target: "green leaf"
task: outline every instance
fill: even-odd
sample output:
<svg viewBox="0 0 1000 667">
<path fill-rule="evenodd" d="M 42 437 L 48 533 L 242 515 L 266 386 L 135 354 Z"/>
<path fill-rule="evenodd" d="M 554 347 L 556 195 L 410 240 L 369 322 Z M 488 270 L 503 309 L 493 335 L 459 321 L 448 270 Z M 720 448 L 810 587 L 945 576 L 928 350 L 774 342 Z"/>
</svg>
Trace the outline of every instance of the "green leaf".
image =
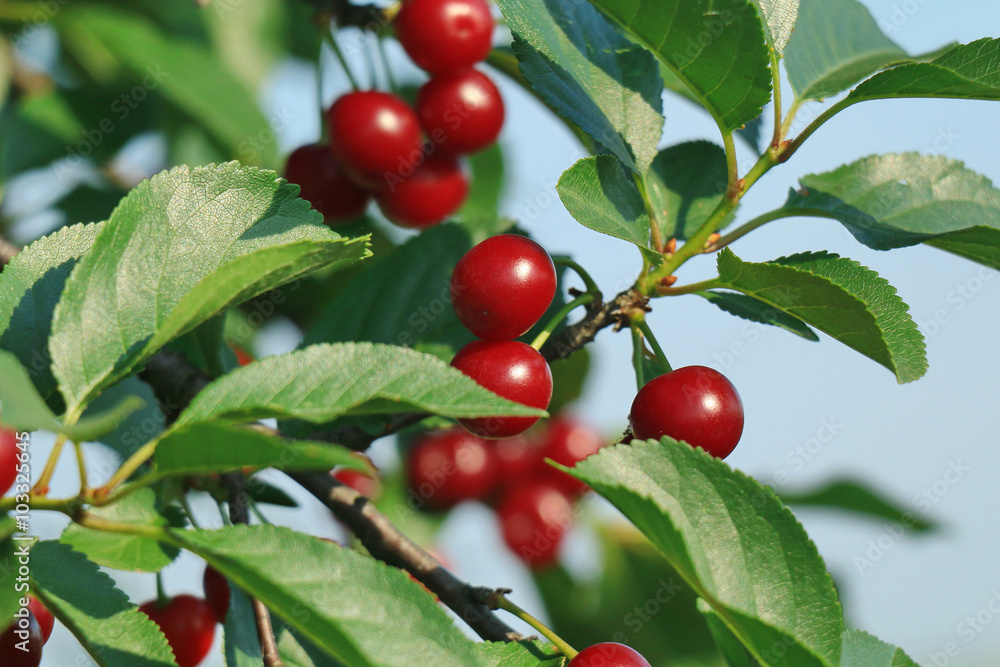
<svg viewBox="0 0 1000 667">
<path fill-rule="evenodd" d="M 575 352 L 565 359 L 558 359 L 549 363 L 553 378 L 553 394 L 547 410 L 552 414 L 557 414 L 582 396 L 592 363 L 589 349 L 585 347 Z"/>
<path fill-rule="evenodd" d="M 316 268 L 366 256 L 365 239 L 343 239 L 321 224 L 321 216 L 295 196 L 298 190 L 272 173 L 231 163 L 191 169 L 181 166 L 142 183 L 124 199 L 98 233 L 91 250 L 72 272 L 56 311 L 49 346 L 53 361 L 53 370 L 70 410 L 86 404 L 103 389 L 126 376 L 173 336 L 183 334 L 228 306 L 244 301 Z"/>
<path fill-rule="evenodd" d="M 799 100 L 819 100 L 843 91 L 875 72 L 897 62 L 908 60 L 910 55 L 882 33 L 868 9 L 856 0 L 801 0 L 796 28 L 784 52 L 785 65 L 789 80 Z"/>
<path fill-rule="evenodd" d="M 230 604 L 225 618 L 223 631 L 224 645 L 223 649 L 226 661 L 226 667 L 259 667 L 262 663 L 262 655 L 260 643 L 256 628 L 256 619 L 248 598 L 240 589 L 230 585 Z"/>
<path fill-rule="evenodd" d="M 0 348 L 13 353 L 30 372 L 33 381 L 42 397 L 47 399 L 56 392 L 56 381 L 50 369 L 51 359 L 47 346 L 51 331 L 53 314 L 70 274 L 81 256 L 89 250 L 100 229 L 98 224 L 69 226 L 36 241 L 17 254 L 0 274 Z"/>
<path fill-rule="evenodd" d="M 799 319 L 773 307 L 751 296 L 736 293 L 708 291 L 697 293 L 724 311 L 734 315 L 754 322 L 776 326 L 811 341 L 818 341 L 819 337 L 811 328 Z"/>
<path fill-rule="evenodd" d="M 641 247 L 649 248 L 649 223 L 643 200 L 630 173 L 626 171 L 620 162 L 611 155 L 599 155 L 579 160 L 562 174 L 556 188 L 565 207 L 579 223 L 592 230 L 627 241 Z"/>
<path fill-rule="evenodd" d="M 849 259 L 830 253 L 803 253 L 765 263 L 745 263 L 726 248 L 718 254 L 719 279 L 715 286 L 736 290 L 790 315 L 824 332 L 894 372 L 900 384 L 916 380 L 926 372 L 927 364 L 923 338 L 908 312 L 908 308 L 890 284 L 874 272 Z"/>
<path fill-rule="evenodd" d="M 801 180 L 802 189 L 790 192 L 785 208 L 802 214 L 833 218 L 839 221 L 862 243 L 877 250 L 888 250 L 937 239 L 946 250 L 951 242 L 969 249 L 970 258 L 998 268 L 996 258 L 1000 249 L 1000 193 L 987 178 L 966 168 L 962 162 L 939 156 L 923 156 L 915 153 L 871 155 L 828 173 L 804 176 Z"/>
<path fill-rule="evenodd" d="M 270 468 L 299 471 L 314 470 L 329 470 L 336 466 L 343 466 L 365 471 L 366 467 L 348 450 L 333 444 L 293 441 L 259 431 L 221 423 L 195 423 L 183 428 L 173 430 L 156 445 L 154 474 L 156 478 L 171 476 L 229 472 L 247 467 L 259 469 Z"/>
<path fill-rule="evenodd" d="M 763 18 L 768 40 L 773 49 L 780 55 L 788 43 L 796 26 L 800 0 L 755 0 Z"/>
<path fill-rule="evenodd" d="M 844 667 L 919 667 L 902 649 L 886 643 L 867 633 L 859 630 L 845 630 L 843 637 L 843 652 L 841 664 Z"/>
<path fill-rule="evenodd" d="M 467 229 L 474 244 L 494 235 L 502 233 L 514 225 L 514 221 L 498 215 L 505 182 L 504 154 L 498 142 L 485 149 L 467 157 L 472 172 L 470 190 L 466 202 L 456 215 L 458 223 Z"/>
<path fill-rule="evenodd" d="M 342 663 L 329 656 L 314 644 L 303 637 L 301 633 L 290 627 L 279 618 L 272 617 L 272 624 L 274 628 L 279 654 L 287 667 L 344 667 Z M 252 667 L 259 667 L 259 663 Z"/>
<path fill-rule="evenodd" d="M 718 205 L 727 190 L 728 178 L 727 162 L 724 150 L 717 145 L 706 141 L 695 141 L 669 147 L 659 153 L 646 177 L 646 184 L 651 206 L 657 215 L 663 240 L 675 237 L 681 240 L 686 239 L 701 227 Z"/>
<path fill-rule="evenodd" d="M 80 140 L 83 128 L 73 109 L 60 90 L 47 90 L 25 95 L 4 105 L 0 121 L 4 130 L 0 135 L 0 180 L 7 180 L 23 172 L 42 167 L 67 156 L 69 148 Z"/>
<path fill-rule="evenodd" d="M 75 523 L 70 523 L 60 537 L 60 541 L 86 556 L 97 564 L 123 571 L 158 572 L 175 560 L 180 550 L 174 546 L 160 543 L 154 539 L 131 534 L 120 534 L 86 528 Z M 153 489 L 141 489 L 106 507 L 94 508 L 87 511 L 96 517 L 121 523 L 144 526 L 166 526 L 170 523 L 161 512 L 159 502 Z"/>
<path fill-rule="evenodd" d="M 191 423 L 215 420 L 249 421 L 271 417 L 301 419 L 315 423 L 329 422 L 343 415 L 364 415 L 424 411 L 450 418 L 493 416 L 544 416 L 545 412 L 500 398 L 436 357 L 400 347 L 366 343 L 346 343 L 334 345 L 315 345 L 282 356 L 267 357 L 219 378 L 199 393 L 175 423 L 175 428 Z"/>
<path fill-rule="evenodd" d="M 280 488 L 270 484 L 258 477 L 254 477 L 247 487 L 248 494 L 256 503 L 270 504 L 278 506 L 295 508 L 299 507 L 298 502 L 290 495 Z"/>
<path fill-rule="evenodd" d="M 31 545 L 29 541 L 16 542 L 12 537 L 17 529 L 16 521 L 8 515 L 0 515 L 0 632 L 8 627 L 9 622 L 20 608 L 21 593 L 16 590 L 17 564 L 17 552 L 22 545 Z"/>
<path fill-rule="evenodd" d="M 378 257 L 361 273 L 351 280 L 335 299 L 326 306 L 313 328 L 306 333 L 305 343 L 364 341 L 412 346 L 421 341 L 444 341 L 460 344 L 472 339 L 455 317 L 450 295 L 451 274 L 456 263 L 471 247 L 469 232 L 458 225 L 445 224 L 427 230 L 398 247 Z"/>
<path fill-rule="evenodd" d="M 97 438 L 98 441 L 116 452 L 122 461 L 133 454 L 143 445 L 163 431 L 166 420 L 151 387 L 133 375 L 123 381 L 111 387 L 92 402 L 84 414 L 84 418 L 106 411 L 130 398 L 142 401 L 143 406 L 127 417 L 116 429 Z"/>
<path fill-rule="evenodd" d="M 1000 270 L 1000 230 L 984 227 L 975 227 L 969 229 L 953 232 L 944 236 L 926 241 L 927 244 L 982 264 L 996 270 Z"/>
<path fill-rule="evenodd" d="M 644 533 L 685 580 L 712 607 L 759 661 L 772 667 L 832 666 L 840 664 L 842 613 L 832 581 L 814 545 L 794 517 L 768 489 L 701 450 L 665 437 L 661 442 L 641 441 L 605 448 L 570 471 L 606 498 Z M 784 646 L 780 655 L 771 649 L 780 643 Z"/>
<path fill-rule="evenodd" d="M 463 667 L 477 664 L 472 643 L 464 637 L 433 599 L 401 571 L 341 546 L 279 526 L 236 526 L 216 531 L 173 532 L 177 541 L 207 561 L 248 594 L 262 601 L 288 624 L 337 659 L 352 667 L 408 667 L 414 664 Z"/>
<path fill-rule="evenodd" d="M 56 208 L 64 213 L 68 221 L 72 223 L 102 221 L 107 219 L 117 204 L 127 193 L 117 188 L 100 188 L 87 184 L 82 184 L 57 202 Z"/>
<path fill-rule="evenodd" d="M 699 598 L 697 608 L 706 621 L 717 647 L 724 657 L 728 667 L 759 667 L 759 663 L 756 662 L 748 651 L 707 602 Z"/>
<path fill-rule="evenodd" d="M 734 130 L 757 117 L 770 99 L 771 87 L 770 60 L 761 19 L 752 0 L 735 0 L 721 8 L 710 0 L 591 0 L 593 4 L 625 29 L 627 33 L 649 49 L 683 81 L 724 130 Z"/>
<path fill-rule="evenodd" d="M 130 603 L 124 593 L 117 589 L 109 576 L 99 570 L 98 566 L 64 544 L 44 541 L 37 544 L 32 551 L 32 578 L 36 586 L 35 593 L 61 624 L 68 628 L 99 667 L 176 667 L 171 650 L 157 625 Z"/>
<path fill-rule="evenodd" d="M 923 532 L 935 529 L 936 523 L 916 516 L 910 511 L 902 508 L 865 484 L 854 480 L 845 479 L 831 482 L 818 489 L 799 492 L 778 491 L 778 497 L 787 505 L 838 509 L 872 518 L 883 519 L 902 524 L 915 532 Z"/>
<path fill-rule="evenodd" d="M 513 47 L 525 78 L 545 101 L 561 115 L 592 137 L 630 169 L 641 174 L 646 170 L 656 154 L 664 123 L 662 112 L 662 85 L 655 59 L 621 35 L 588 3 L 569 0 L 498 0 L 499 5 L 515 38 Z"/>
<path fill-rule="evenodd" d="M 544 644 L 540 642 L 520 641 L 522 642 L 481 642 L 474 645 L 478 660 L 476 664 L 482 667 L 562 667 L 566 662 L 565 658 L 561 653 L 557 653 L 551 644 Z"/>
</svg>

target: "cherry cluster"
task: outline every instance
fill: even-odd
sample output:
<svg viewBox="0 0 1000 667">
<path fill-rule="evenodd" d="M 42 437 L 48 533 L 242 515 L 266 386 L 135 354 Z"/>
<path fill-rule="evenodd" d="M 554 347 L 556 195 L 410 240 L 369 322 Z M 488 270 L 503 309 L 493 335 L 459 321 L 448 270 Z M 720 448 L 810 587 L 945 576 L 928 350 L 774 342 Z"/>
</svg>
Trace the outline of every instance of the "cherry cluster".
<svg viewBox="0 0 1000 667">
<path fill-rule="evenodd" d="M 432 77 L 420 88 L 414 109 L 395 94 L 375 90 L 350 92 L 337 99 L 327 113 L 329 145 L 313 144 L 300 147 L 288 157 L 285 177 L 302 188 L 300 196 L 307 200 L 331 222 L 360 216 L 373 196 L 386 218 L 403 227 L 422 228 L 438 224 L 459 209 L 468 194 L 469 182 L 459 158 L 492 145 L 504 124 L 505 110 L 501 95 L 492 80 L 473 66 L 484 60 L 491 50 L 494 20 L 486 0 L 405 0 L 395 20 L 396 36 L 410 57 Z"/>
<path fill-rule="evenodd" d="M 0 635 L 0 665 L 7 667 L 37 667 L 41 661 L 43 646 L 49 639 L 54 627 L 54 617 L 44 605 L 34 596 L 29 596 L 26 611 L 17 614 L 11 626 Z M 26 646 L 27 650 L 20 648 Z"/>
</svg>

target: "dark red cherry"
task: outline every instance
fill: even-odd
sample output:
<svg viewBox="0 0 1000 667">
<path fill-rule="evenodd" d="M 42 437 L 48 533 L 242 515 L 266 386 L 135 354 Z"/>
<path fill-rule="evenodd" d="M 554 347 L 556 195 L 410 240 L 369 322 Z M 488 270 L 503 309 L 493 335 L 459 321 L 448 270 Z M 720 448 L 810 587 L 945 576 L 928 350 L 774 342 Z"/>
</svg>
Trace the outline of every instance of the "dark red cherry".
<svg viewBox="0 0 1000 667">
<path fill-rule="evenodd" d="M 548 483 L 536 481 L 509 488 L 502 496 L 497 507 L 503 538 L 510 549 L 530 568 L 537 569 L 550 565 L 557 560 L 560 545 L 573 520 L 572 505 L 560 488 Z"/>
<path fill-rule="evenodd" d="M 591 646 L 579 652 L 575 658 L 569 662 L 568 667 L 650 667 L 650 663 L 639 653 L 627 646 L 616 643 L 599 643 Z"/>
<path fill-rule="evenodd" d="M 29 611 L 33 614 L 39 625 L 42 635 L 43 643 L 47 643 L 54 628 L 55 619 L 51 612 L 34 596 L 29 596 Z"/>
<path fill-rule="evenodd" d="M 30 611 L 26 617 L 12 619 L 11 624 L 0 636 L 0 664 L 4 667 L 38 667 L 41 661 L 44 642 L 40 626 L 34 615 Z M 26 647 L 27 651 L 22 650 L 18 645 Z"/>
<path fill-rule="evenodd" d="M 491 50 L 494 20 L 486 0 L 405 0 L 395 20 L 396 36 L 410 57 L 423 69 L 436 74 L 451 72 L 467 68 L 485 59 Z"/>
<path fill-rule="evenodd" d="M 382 211 L 388 219 L 400 226 L 412 228 L 424 228 L 438 224 L 456 212 L 465 201 L 469 188 L 468 179 L 460 163 L 455 158 L 438 154 L 426 155 L 421 164 L 415 168 L 411 174 L 401 178 L 391 177 L 376 192 L 376 199 Z"/>
<path fill-rule="evenodd" d="M 300 186 L 300 197 L 308 201 L 330 222 L 354 218 L 363 214 L 371 197 L 368 193 L 353 183 L 347 176 L 336 157 L 327 146 L 316 144 L 301 146 L 289 156 L 285 171 L 285 179 Z"/>
<path fill-rule="evenodd" d="M 463 501 L 482 499 L 489 495 L 494 487 L 497 471 L 494 451 L 482 439 L 460 429 L 451 429 L 430 433 L 419 440 L 408 452 L 407 465 L 409 488 L 415 499 L 432 509 L 448 509 Z"/>
<path fill-rule="evenodd" d="M 227 579 L 213 567 L 207 566 L 203 574 L 203 589 L 206 601 L 213 611 L 219 624 L 223 624 L 230 605 L 231 593 Z"/>
<path fill-rule="evenodd" d="M 550 421 L 542 437 L 543 445 L 543 456 L 567 467 L 571 467 L 595 453 L 605 444 L 601 436 L 591 428 L 565 416 L 560 416 Z M 587 491 L 588 487 L 578 479 L 547 465 L 543 475 L 553 483 L 559 486 L 570 496 L 577 496 Z"/>
<path fill-rule="evenodd" d="M 170 599 L 162 608 L 155 599 L 142 605 L 138 608 L 158 625 L 168 641 L 179 667 L 196 667 L 208 654 L 214 641 L 217 618 L 212 608 L 206 600 L 189 595 L 180 595 Z"/>
<path fill-rule="evenodd" d="M 347 468 L 342 468 L 330 472 L 333 478 L 350 487 L 362 495 L 372 500 L 376 500 L 381 496 L 382 490 L 382 484 L 379 479 L 363 472 Z"/>
<path fill-rule="evenodd" d="M 471 69 L 462 72 L 434 77 L 421 87 L 415 107 L 422 126 L 431 141 L 439 151 L 454 155 L 462 155 L 476 152 L 492 144 L 497 138 L 503 126 L 505 114 L 504 104 L 499 91 L 491 79 L 481 72 Z"/>
</svg>

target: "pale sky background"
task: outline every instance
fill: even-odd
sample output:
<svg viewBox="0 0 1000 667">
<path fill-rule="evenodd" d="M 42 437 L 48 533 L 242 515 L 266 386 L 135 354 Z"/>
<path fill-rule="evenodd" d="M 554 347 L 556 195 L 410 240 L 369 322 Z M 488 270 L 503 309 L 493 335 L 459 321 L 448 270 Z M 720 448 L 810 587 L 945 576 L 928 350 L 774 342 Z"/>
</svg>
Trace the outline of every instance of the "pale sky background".
<svg viewBox="0 0 1000 667">
<path fill-rule="evenodd" d="M 862 262 L 895 285 L 927 337 L 930 372 L 917 382 L 901 387 L 887 370 L 824 335 L 817 345 L 773 328 L 750 326 L 694 296 L 656 301 L 649 321 L 674 365 L 704 364 L 723 370 L 740 391 L 747 413 L 743 440 L 728 462 L 767 483 L 784 471 L 789 489 L 811 488 L 843 475 L 863 479 L 917 514 L 925 515 L 944 526 L 937 534 L 890 537 L 883 523 L 822 511 L 797 512 L 840 585 L 849 623 L 901 646 L 921 665 L 994 666 L 1000 653 L 1000 617 L 987 606 L 1000 596 L 999 448 L 1000 284 L 996 273 L 934 249 L 920 247 L 881 254 L 861 246 L 837 222 L 810 218 L 777 221 L 732 246 L 744 260 L 761 261 L 800 251 L 827 249 Z M 789 164 L 775 169 L 750 193 L 740 212 L 741 221 L 782 204 L 788 188 L 803 174 L 826 171 L 871 153 L 912 151 L 947 154 L 1000 183 L 999 104 L 986 102 L 908 100 L 859 104 L 834 119 L 815 135 Z M 554 192 L 555 181 L 582 153 L 562 124 L 523 91 L 501 79 L 509 116 L 502 137 L 510 182 L 504 205 L 551 253 L 568 253 L 591 272 L 608 296 L 632 281 L 639 267 L 639 254 L 626 243 L 582 228 L 565 212 Z M 1000 4 L 990 0 L 866 0 L 891 37 L 912 53 L 926 52 L 948 42 L 999 36 Z M 513 586 L 526 607 L 536 603 L 528 577 L 502 548 L 492 514 L 480 506 L 458 509 L 443 533 L 441 545 L 460 575 L 476 583 Z M 622 430 L 635 388 L 628 336 L 604 331 L 593 347 L 595 367 L 577 411 L 611 436 Z M 279 131 L 285 151 L 318 136 L 311 71 L 300 64 L 278 69 L 266 103 L 272 110 L 291 109 L 294 121 Z M 699 137 L 719 142 L 717 130 L 705 114 L 687 102 L 667 96 L 664 146 Z M 308 504 L 312 511 L 268 513 L 273 519 L 316 534 L 337 535 L 338 529 L 319 506 Z M 201 562 L 188 555 L 165 571 L 168 591 L 200 593 Z M 66 630 L 58 627 L 45 652 L 43 667 L 78 664 L 79 648 Z M 588 534 L 577 532 L 566 549 L 574 571 L 592 574 L 598 566 Z M 155 595 L 152 575 L 118 576 L 121 587 L 138 603 Z M 261 339 L 261 352 L 285 350 L 295 342 L 280 325 Z M 713 276 L 714 258 L 686 265 L 679 277 L 683 283 Z M 795 453 L 832 422 L 837 433 L 805 460 Z M 64 521 L 37 512 L 34 525 L 45 537 L 55 537 Z M 75 490 L 75 469 L 67 457 L 55 491 Z M 44 461 L 52 439 L 40 434 L 35 441 L 35 461 Z M 345 84 L 330 65 L 326 101 Z M 960 654 L 937 664 L 932 657 L 954 641 Z M 938 490 L 929 513 L 916 497 L 930 487 Z M 219 520 L 211 505 L 198 505 L 199 515 L 209 525 Z M 947 323 L 933 331 L 925 325 L 940 311 Z M 944 481 L 952 466 L 964 471 L 953 484 Z M 751 162 L 747 149 L 739 143 L 743 172 Z M 213 655 L 204 665 L 223 665 L 221 655 Z M 857 559 L 871 559 L 871 567 L 860 568 Z"/>
</svg>

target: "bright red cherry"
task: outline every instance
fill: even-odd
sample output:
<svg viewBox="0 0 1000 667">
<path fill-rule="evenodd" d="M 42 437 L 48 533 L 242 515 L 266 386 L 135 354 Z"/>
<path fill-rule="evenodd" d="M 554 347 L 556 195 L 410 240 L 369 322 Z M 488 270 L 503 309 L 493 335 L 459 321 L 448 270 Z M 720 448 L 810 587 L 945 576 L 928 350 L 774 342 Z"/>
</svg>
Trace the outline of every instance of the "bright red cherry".
<svg viewBox="0 0 1000 667">
<path fill-rule="evenodd" d="M 138 608 L 158 625 L 167 639 L 179 667 L 195 667 L 207 656 L 213 644 L 217 619 L 214 611 L 206 600 L 189 595 L 180 595 L 171 599 L 162 608 L 155 599 L 142 605 Z"/>
<path fill-rule="evenodd" d="M 370 198 L 369 193 L 355 185 L 347 176 L 336 157 L 328 146 L 313 144 L 297 148 L 288 158 L 285 171 L 285 177 L 289 182 L 299 185 L 301 198 L 309 201 L 316 210 L 323 214 L 327 221 L 336 221 L 354 218 L 364 213 Z"/>
<path fill-rule="evenodd" d="M 376 500 L 381 496 L 382 490 L 382 484 L 379 479 L 368 474 L 355 470 L 347 468 L 342 468 L 330 472 L 333 478 L 350 487 L 362 495 L 372 500 Z"/>
<path fill-rule="evenodd" d="M 424 228 L 438 224 L 457 211 L 468 196 L 469 182 L 460 162 L 452 157 L 435 153 L 424 157 L 422 162 L 409 175 L 402 178 L 392 177 L 379 187 L 376 193 L 376 199 L 382 211 L 388 219 L 400 226 L 411 228 Z"/>
<path fill-rule="evenodd" d="M 17 470 L 19 463 L 18 459 L 19 451 L 17 445 L 17 437 L 15 432 L 0 428 L 0 496 L 6 494 L 14 485 L 17 474 Z"/>
<path fill-rule="evenodd" d="M 416 109 L 423 129 L 439 151 L 454 155 L 462 155 L 476 152 L 494 143 L 503 126 L 505 114 L 503 101 L 498 89 L 489 77 L 475 69 L 457 73 L 434 77 L 421 87 L 417 98 Z"/>
<path fill-rule="evenodd" d="M 34 615 L 29 611 L 27 618 L 14 619 L 11 626 L 0 635 L 0 664 L 4 667 L 38 667 L 41 661 L 44 642 L 40 626 Z M 27 642 L 27 651 L 21 650 L 17 645 Z"/>
<path fill-rule="evenodd" d="M 240 367 L 245 366 L 255 361 L 254 357 L 245 350 L 241 346 L 233 344 L 232 349 Z"/>
<path fill-rule="evenodd" d="M 409 487 L 414 496 L 433 509 L 448 509 L 463 501 L 485 498 L 493 489 L 496 479 L 495 454 L 485 441 L 460 429 L 450 429 L 429 434 L 420 439 L 408 453 L 407 467 Z"/>
<path fill-rule="evenodd" d="M 488 340 L 511 340 L 527 332 L 542 316 L 553 300 L 556 290 L 556 272 L 550 256 L 540 245 L 523 236 L 508 234 L 488 238 L 471 249 L 457 263 L 452 275 L 450 290 L 454 309 L 460 321 L 477 337 Z"/>
<path fill-rule="evenodd" d="M 544 482 L 532 482 L 511 487 L 505 493 L 498 504 L 497 511 L 504 540 L 510 549 L 527 565 L 533 569 L 543 568 L 557 561 L 559 548 L 565 534 L 573 521 L 572 505 L 560 488 Z"/>
<path fill-rule="evenodd" d="M 47 643 L 53 630 L 55 621 L 51 612 L 34 596 L 29 596 L 29 611 L 33 614 L 39 625 L 42 635 L 43 643 Z"/>
<path fill-rule="evenodd" d="M 654 378 L 639 391 L 633 402 L 630 414 L 630 421 L 633 434 L 637 439 L 658 439 L 665 435 L 703 449 L 721 459 L 729 455 L 740 440 L 744 423 L 744 416 L 742 402 L 735 388 L 726 377 L 714 370 L 703 366 L 688 366 Z"/>
<path fill-rule="evenodd" d="M 213 611 L 218 623 L 223 624 L 230 605 L 231 593 L 227 579 L 219 572 L 211 566 L 206 566 L 203 576 L 203 589 L 206 601 Z"/>
<path fill-rule="evenodd" d="M 543 452 L 539 442 L 522 435 L 495 441 L 494 448 L 496 452 L 498 468 L 498 475 L 500 482 L 507 486 L 522 483 L 528 477 L 536 474 L 542 469 L 546 467 L 543 462 Z"/>
<path fill-rule="evenodd" d="M 543 437 L 543 456 L 567 467 L 571 467 L 595 453 L 605 445 L 601 436 L 592 429 L 565 416 L 561 416 L 550 421 Z M 565 473 L 547 465 L 543 475 L 553 483 L 559 486 L 571 496 L 580 495 L 587 491 L 588 487 L 581 481 Z"/>
<path fill-rule="evenodd" d="M 486 341 L 478 340 L 465 345 L 453 358 L 451 365 L 464 373 L 485 388 L 507 399 L 532 407 L 545 410 L 551 399 L 553 387 L 551 372 L 545 360 L 538 351 L 526 344 L 516 341 Z M 520 434 L 538 421 L 538 417 L 483 417 L 460 419 L 460 423 L 472 433 L 485 438 L 506 438 Z"/>
<path fill-rule="evenodd" d="M 392 179 L 398 179 L 412 172 L 424 157 L 419 122 L 415 113 L 404 100 L 392 94 L 378 91 L 356 91 L 344 95 L 337 100 L 328 111 L 331 148 L 353 180 L 364 187 L 373 189 Z"/>
<path fill-rule="evenodd" d="M 650 667 L 650 663 L 640 654 L 633 649 L 622 644 L 608 642 L 594 645 L 579 652 L 575 658 L 571 660 L 568 667 Z"/>
<path fill-rule="evenodd" d="M 408 54 L 421 68 L 436 74 L 451 72 L 467 68 L 485 59 L 491 50 L 494 20 L 486 0 L 405 0 L 395 20 L 396 36 Z"/>
</svg>

